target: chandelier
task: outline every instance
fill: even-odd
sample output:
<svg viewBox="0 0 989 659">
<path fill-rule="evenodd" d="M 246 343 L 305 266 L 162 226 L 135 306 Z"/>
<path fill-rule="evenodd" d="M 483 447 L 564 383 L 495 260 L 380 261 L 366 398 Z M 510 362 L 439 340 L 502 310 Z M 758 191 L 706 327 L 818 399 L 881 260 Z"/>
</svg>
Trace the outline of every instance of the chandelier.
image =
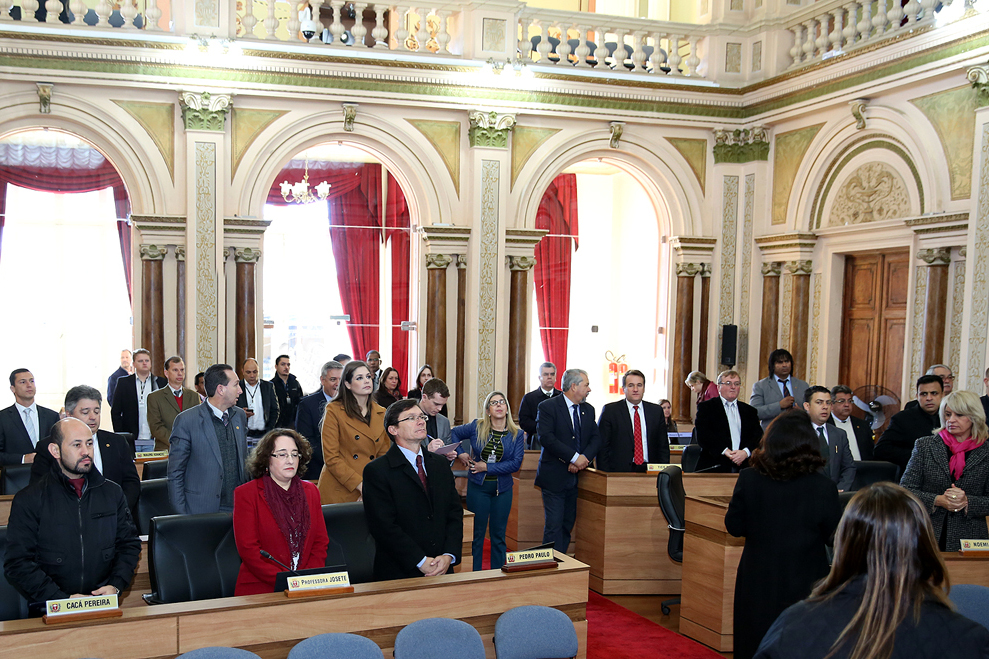
<svg viewBox="0 0 989 659">
<path fill-rule="evenodd" d="M 326 199 L 332 185 L 324 180 L 314 187 L 316 195 L 310 190 L 308 168 L 308 155 L 306 158 L 304 176 L 302 181 L 292 184 L 286 180 L 280 184 L 281 194 L 285 201 L 291 203 L 293 202 L 303 204 L 311 203 L 318 200 L 322 201 Z"/>
</svg>

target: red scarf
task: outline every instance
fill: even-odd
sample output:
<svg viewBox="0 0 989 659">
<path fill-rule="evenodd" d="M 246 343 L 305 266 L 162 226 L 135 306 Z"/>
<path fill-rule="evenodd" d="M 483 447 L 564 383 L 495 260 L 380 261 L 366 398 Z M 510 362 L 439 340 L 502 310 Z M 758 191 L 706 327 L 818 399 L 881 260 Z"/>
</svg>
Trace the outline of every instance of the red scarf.
<svg viewBox="0 0 989 659">
<path fill-rule="evenodd" d="M 294 570 L 302 559 L 301 555 L 310 527 L 310 516 L 306 498 L 301 479 L 297 476 L 292 479 L 289 489 L 285 490 L 274 481 L 268 473 L 262 477 L 263 481 L 265 499 L 279 527 L 289 546 L 291 557 L 291 565 Z"/>
<path fill-rule="evenodd" d="M 979 446 L 979 443 L 975 439 L 970 438 L 963 441 L 959 441 L 946 430 L 942 430 L 939 435 L 944 443 L 952 453 L 949 463 L 949 468 L 952 476 L 955 481 L 961 478 L 966 462 L 966 453 Z"/>
</svg>

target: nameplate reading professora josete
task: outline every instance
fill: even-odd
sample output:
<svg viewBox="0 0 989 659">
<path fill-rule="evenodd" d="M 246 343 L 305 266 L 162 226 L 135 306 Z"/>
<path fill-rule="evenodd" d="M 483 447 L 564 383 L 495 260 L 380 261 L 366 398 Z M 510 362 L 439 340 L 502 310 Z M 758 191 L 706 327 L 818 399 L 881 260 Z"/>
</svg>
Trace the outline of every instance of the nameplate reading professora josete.
<svg viewBox="0 0 989 659">
<path fill-rule="evenodd" d="M 301 576 L 290 576 L 288 579 L 288 587 L 291 592 L 320 589 L 344 588 L 350 586 L 349 576 L 349 572 L 337 572 L 324 574 Z"/>
</svg>

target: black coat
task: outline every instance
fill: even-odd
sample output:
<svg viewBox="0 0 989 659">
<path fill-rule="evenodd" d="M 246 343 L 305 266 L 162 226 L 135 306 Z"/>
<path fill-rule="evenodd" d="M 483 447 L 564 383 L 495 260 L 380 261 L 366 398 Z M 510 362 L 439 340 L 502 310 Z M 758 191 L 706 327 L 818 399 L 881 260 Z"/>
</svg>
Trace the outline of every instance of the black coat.
<svg viewBox="0 0 989 659">
<path fill-rule="evenodd" d="M 279 415 L 275 427 L 295 429 L 297 407 L 304 396 L 304 392 L 295 375 L 289 374 L 287 383 L 282 381 L 281 376 L 277 375 L 270 381 L 274 387 L 279 408 Z"/>
<path fill-rule="evenodd" d="M 36 452 L 23 420 L 15 405 L 0 410 L 0 465 L 12 465 L 21 464 L 25 454 Z M 59 420 L 58 413 L 53 410 L 37 405 L 39 446 L 43 439 L 49 435 L 52 426 Z"/>
<path fill-rule="evenodd" d="M 81 500 L 60 469 L 54 466 L 41 480 L 20 491 L 13 500 L 8 524 L 6 558 L 3 568 L 8 581 L 31 603 L 66 598 L 73 594 L 87 594 L 109 583 L 122 591 L 131 584 L 142 546 L 121 488 L 94 469 L 88 474 Z"/>
<path fill-rule="evenodd" d="M 584 455 L 589 461 L 593 461 L 599 452 L 601 440 L 598 427 L 595 421 L 594 408 L 586 402 L 579 405 L 581 424 L 579 441 L 575 442 L 574 429 L 569 407 L 570 403 L 566 396 L 555 396 L 540 403 L 537 416 L 537 431 L 542 447 L 535 480 L 535 485 L 549 492 L 562 493 L 569 489 L 577 489 L 577 475 L 568 471 L 574 452 Z"/>
<path fill-rule="evenodd" d="M 634 465 L 634 430 L 626 399 L 604 405 L 598 424 L 601 440 L 601 445 L 596 462 L 597 469 L 610 472 L 646 472 L 646 465 Z M 646 425 L 641 429 L 645 436 L 648 449 L 648 462 L 668 464 L 670 459 L 670 452 L 664 413 L 660 406 L 643 400 L 640 404 Z"/>
<path fill-rule="evenodd" d="M 823 659 L 861 604 L 865 583 L 864 578 L 860 577 L 848 582 L 843 589 L 826 602 L 798 602 L 783 612 L 767 632 L 755 656 L 759 659 L 788 659 L 794 657 L 805 659 Z M 948 658 L 989 659 L 989 630 L 975 622 L 934 601 L 927 601 L 922 604 L 919 623 L 914 623 L 911 606 L 905 620 L 897 627 L 891 659 L 937 659 Z M 848 659 L 853 642 L 834 655 L 835 659 Z"/>
<path fill-rule="evenodd" d="M 302 475 L 305 480 L 318 480 L 320 474 L 324 465 L 324 461 L 321 440 L 321 425 L 324 413 L 324 409 L 327 403 L 323 390 L 321 388 L 315 392 L 301 399 L 298 406 L 295 419 L 295 429 L 308 440 L 313 450 L 306 474 Z"/>
<path fill-rule="evenodd" d="M 133 451 L 130 444 L 123 437 L 104 430 L 98 430 L 96 439 L 99 443 L 103 469 L 102 473 L 104 477 L 120 486 L 133 516 L 136 516 L 137 506 L 141 488 L 141 482 L 136 470 Z M 52 438 L 48 437 L 38 443 L 38 452 L 31 470 L 31 483 L 35 483 L 45 476 L 57 462 L 48 449 Z"/>
<path fill-rule="evenodd" d="M 460 562 L 463 542 L 463 510 L 449 462 L 445 457 L 426 451 L 423 456 L 429 491 L 424 490 L 416 472 L 397 445 L 393 443 L 388 452 L 366 465 L 363 474 L 363 503 L 369 531 L 375 539 L 374 575 L 377 581 L 423 576 L 417 565 L 425 557 L 436 557 L 448 553 L 455 557 L 451 566 Z"/>
<path fill-rule="evenodd" d="M 922 437 L 931 436 L 935 428 L 941 424 L 938 415 L 930 415 L 917 405 L 895 414 L 891 419 L 889 425 L 875 445 L 874 454 L 875 460 L 882 460 L 894 463 L 900 468 L 900 475 L 904 472 L 913 450 L 916 440 Z"/>
<path fill-rule="evenodd" d="M 714 472 L 725 472 L 730 473 L 740 469 L 723 454 L 723 450 L 731 448 L 731 434 L 727 414 L 720 396 L 698 404 L 695 427 L 697 442 L 703 449 L 697 465 L 697 471 L 704 469 Z M 741 423 L 740 438 L 740 449 L 748 448 L 750 452 L 759 446 L 763 431 L 756 408 L 737 400 L 738 411 Z M 741 467 L 747 466 L 746 460 Z"/>
<path fill-rule="evenodd" d="M 852 426 L 855 434 L 855 439 L 862 461 L 869 461 L 874 459 L 874 446 L 875 448 L 874 435 L 871 427 L 866 421 L 850 415 L 848 419 Z M 833 416 L 828 418 L 827 424 L 835 425 Z M 849 442 L 853 439 L 849 437 Z"/>
<path fill-rule="evenodd" d="M 140 424 L 136 374 L 131 374 L 117 378 L 113 401 L 111 408 L 111 419 L 114 432 L 119 433 L 131 433 L 137 438 Z M 147 385 L 152 391 L 161 389 L 167 386 L 167 378 L 151 374 Z"/>
<path fill-rule="evenodd" d="M 775 481 L 753 469 L 745 469 L 740 472 L 725 519 L 725 527 L 732 536 L 745 536 L 745 544 L 738 567 L 734 597 L 734 659 L 751 659 L 764 634 L 783 610 L 808 596 L 814 583 L 829 573 L 826 544 L 836 528 L 842 513 L 835 484 L 822 473 L 805 474 L 788 481 Z"/>
<path fill-rule="evenodd" d="M 274 386 L 270 381 L 259 380 L 259 390 L 262 400 L 265 418 L 265 424 L 262 431 L 247 431 L 266 433 L 279 426 L 277 424 L 279 417 L 279 405 Z M 238 399 L 236 406 L 240 407 L 245 410 L 250 409 L 247 393 L 247 388 L 246 381 L 242 379 L 240 382 L 242 392 Z"/>
<path fill-rule="evenodd" d="M 537 449 L 542 446 L 538 441 L 536 420 L 538 412 L 538 405 L 549 398 L 555 397 L 562 394 L 562 391 L 554 388 L 552 392 L 551 396 L 547 397 L 539 387 L 537 389 L 525 394 L 521 402 L 518 407 L 518 416 L 519 426 L 525 431 L 527 436 L 526 440 L 527 446 L 532 449 Z"/>
</svg>

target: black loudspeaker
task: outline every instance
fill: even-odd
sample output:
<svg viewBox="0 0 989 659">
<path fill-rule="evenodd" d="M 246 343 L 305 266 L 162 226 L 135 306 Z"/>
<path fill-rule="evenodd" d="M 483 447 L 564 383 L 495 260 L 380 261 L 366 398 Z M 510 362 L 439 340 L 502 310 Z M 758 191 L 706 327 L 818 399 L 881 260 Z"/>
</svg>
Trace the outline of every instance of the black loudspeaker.
<svg viewBox="0 0 989 659">
<path fill-rule="evenodd" d="M 734 366 L 736 362 L 737 332 L 737 325 L 725 325 L 722 330 L 721 359 L 720 363 L 727 366 Z"/>
</svg>

